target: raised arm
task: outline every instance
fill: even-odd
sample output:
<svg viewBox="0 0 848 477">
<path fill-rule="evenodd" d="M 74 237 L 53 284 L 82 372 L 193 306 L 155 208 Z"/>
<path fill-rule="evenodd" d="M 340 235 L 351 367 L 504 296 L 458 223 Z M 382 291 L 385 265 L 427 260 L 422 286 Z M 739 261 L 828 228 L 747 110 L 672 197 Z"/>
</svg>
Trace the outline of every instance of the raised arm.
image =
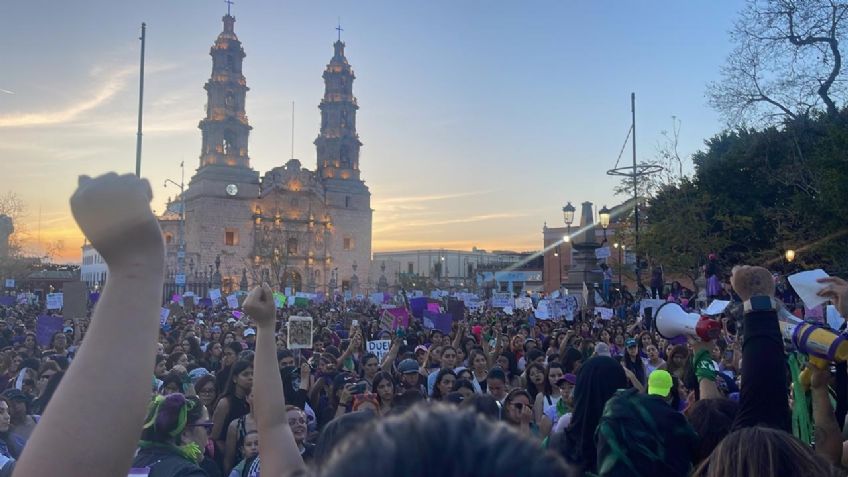
<svg viewBox="0 0 848 477">
<path fill-rule="evenodd" d="M 830 380 L 829 365 L 822 370 L 808 362 L 807 366 L 811 375 L 811 396 L 814 426 L 815 452 L 834 465 L 840 465 L 842 459 L 843 447 L 842 435 L 832 407 L 828 390 L 828 384 Z"/>
<path fill-rule="evenodd" d="M 384 358 L 381 364 L 381 370 L 387 372 L 391 373 L 393 365 L 397 357 L 399 351 L 401 339 L 395 338 L 389 351 Z"/>
<path fill-rule="evenodd" d="M 275 311 L 272 290 L 265 284 L 252 290 L 242 306 L 257 325 L 256 353 L 254 359 L 254 397 L 255 411 L 261 447 L 260 456 L 263 475 L 276 476 L 289 476 L 304 472 L 304 464 L 287 419 L 284 393 L 276 358 L 275 327 Z"/>
<path fill-rule="evenodd" d="M 158 223 L 149 206 L 152 195 L 148 182 L 132 176 L 111 173 L 94 179 L 80 175 L 78 188 L 70 200 L 72 213 L 81 230 L 108 264 L 109 276 L 92 318 L 85 340 L 51 401 L 49 411 L 42 417 L 17 464 L 15 476 L 110 476 L 127 475 L 143 422 L 147 404 L 150 398 L 150 372 L 154 364 L 164 272 L 164 244 Z"/>
</svg>

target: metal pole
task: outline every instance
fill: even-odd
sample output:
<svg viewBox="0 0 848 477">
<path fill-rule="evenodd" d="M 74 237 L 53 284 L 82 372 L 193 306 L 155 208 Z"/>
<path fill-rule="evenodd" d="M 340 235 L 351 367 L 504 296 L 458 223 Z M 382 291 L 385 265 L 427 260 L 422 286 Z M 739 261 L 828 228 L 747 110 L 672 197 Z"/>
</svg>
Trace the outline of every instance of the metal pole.
<svg viewBox="0 0 848 477">
<path fill-rule="evenodd" d="M 619 292 L 621 292 L 622 286 L 622 276 L 623 268 L 622 257 L 623 243 L 619 248 Z"/>
<path fill-rule="evenodd" d="M 139 91 L 138 121 L 137 132 L 136 157 L 136 167 L 135 171 L 138 178 L 140 175 L 142 142 L 142 126 L 144 75 L 144 61 L 146 30 L 146 24 L 142 22 L 141 29 L 141 37 L 139 38 L 141 41 L 140 64 Z"/>
<path fill-rule="evenodd" d="M 639 257 L 638 256 L 639 228 L 638 192 L 637 183 L 637 170 L 636 147 L 636 127 L 635 104 L 635 92 L 631 92 L 631 99 L 632 125 L 632 139 L 633 161 L 633 180 L 634 202 L 635 239 L 635 245 L 637 246 L 637 250 L 635 270 L 637 284 L 641 284 Z"/>
<path fill-rule="evenodd" d="M 185 292 L 185 221 L 186 211 L 185 207 L 184 174 L 184 162 L 181 162 L 181 180 L 180 184 L 181 196 L 181 217 L 179 235 L 180 233 L 178 256 L 178 273 L 182 276 L 183 280 L 182 285 L 178 286 L 181 294 Z"/>
</svg>

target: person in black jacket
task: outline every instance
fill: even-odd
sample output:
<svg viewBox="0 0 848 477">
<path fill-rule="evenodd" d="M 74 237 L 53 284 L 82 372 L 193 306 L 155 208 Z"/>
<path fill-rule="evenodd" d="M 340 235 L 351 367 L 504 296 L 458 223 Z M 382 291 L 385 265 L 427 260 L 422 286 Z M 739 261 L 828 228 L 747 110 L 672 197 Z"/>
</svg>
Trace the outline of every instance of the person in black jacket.
<svg viewBox="0 0 848 477">
<path fill-rule="evenodd" d="M 211 428 L 208 412 L 197 397 L 176 393 L 166 396 L 156 396 L 150 406 L 144 426 L 138 452 L 132 463 L 133 468 L 147 469 L 150 477 L 209 477 L 208 473 L 201 468 L 200 464 L 203 459 L 203 448 L 208 441 Z"/>
</svg>

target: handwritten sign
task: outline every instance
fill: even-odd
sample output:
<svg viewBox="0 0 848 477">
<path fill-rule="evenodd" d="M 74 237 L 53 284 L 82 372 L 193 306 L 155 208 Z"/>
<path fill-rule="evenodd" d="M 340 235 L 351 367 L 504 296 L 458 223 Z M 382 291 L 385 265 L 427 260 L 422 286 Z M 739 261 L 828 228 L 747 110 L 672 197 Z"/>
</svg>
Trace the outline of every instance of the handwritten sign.
<svg viewBox="0 0 848 477">
<path fill-rule="evenodd" d="M 63 297 L 63 293 L 49 293 L 46 297 L 46 308 L 49 310 L 57 310 L 62 308 L 64 303 Z"/>
<path fill-rule="evenodd" d="M 373 341 L 367 341 L 367 352 L 375 354 L 380 362 L 382 363 L 384 358 L 388 353 L 390 349 L 391 345 L 391 340 L 375 340 Z"/>
</svg>

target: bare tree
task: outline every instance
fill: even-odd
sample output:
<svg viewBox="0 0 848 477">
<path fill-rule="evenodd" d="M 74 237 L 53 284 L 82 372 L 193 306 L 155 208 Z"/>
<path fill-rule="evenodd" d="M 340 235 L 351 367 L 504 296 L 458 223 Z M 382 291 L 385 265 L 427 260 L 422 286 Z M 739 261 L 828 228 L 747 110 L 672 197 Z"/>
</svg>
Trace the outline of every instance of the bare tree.
<svg viewBox="0 0 848 477">
<path fill-rule="evenodd" d="M 840 43 L 845 34 L 845 17 L 848 10 L 848 2 L 832 0 L 749 0 L 730 33 L 734 47 L 722 69 L 722 80 L 709 84 L 707 94 L 710 104 L 724 115 L 730 125 L 737 126 L 752 123 L 763 125 L 779 124 L 784 120 L 807 116 L 813 111 L 822 109 L 828 114 L 835 114 L 844 99 L 845 91 Z"/>
</svg>

